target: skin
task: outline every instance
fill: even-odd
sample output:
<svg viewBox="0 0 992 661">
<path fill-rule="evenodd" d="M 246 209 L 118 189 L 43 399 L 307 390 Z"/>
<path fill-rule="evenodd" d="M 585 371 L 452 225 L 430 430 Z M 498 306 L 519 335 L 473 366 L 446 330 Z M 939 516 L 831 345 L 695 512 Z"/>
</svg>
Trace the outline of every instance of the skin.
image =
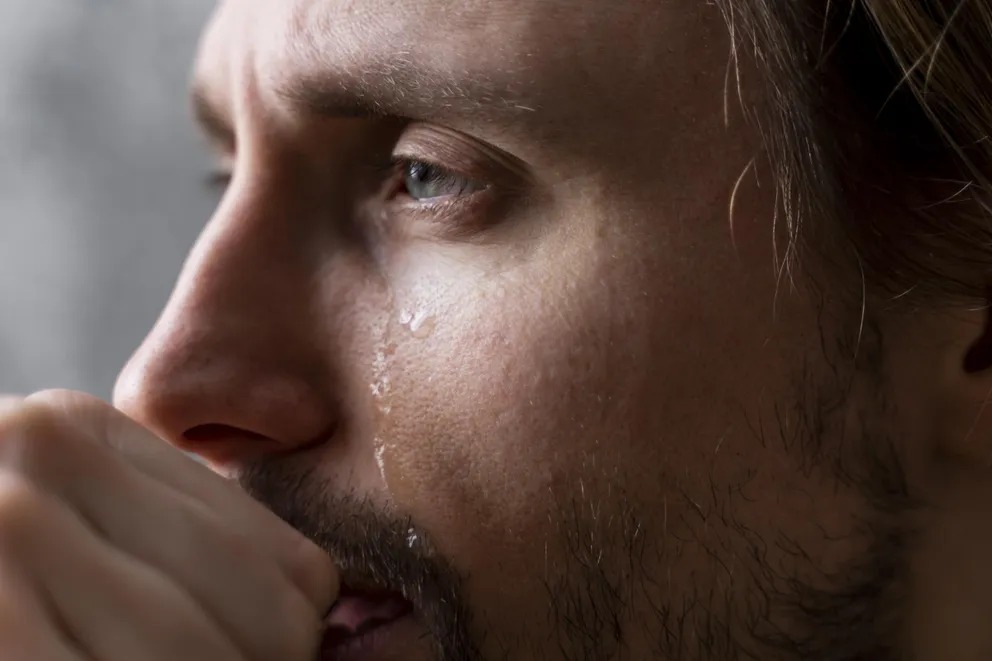
<svg viewBox="0 0 992 661">
<path fill-rule="evenodd" d="M 309 589 L 310 601 L 277 623 L 287 633 L 244 643 L 258 616 L 234 611 L 181 658 L 309 658 L 317 641 L 307 627 L 337 595 L 337 576 L 406 590 L 419 614 L 376 659 L 891 659 L 988 658 L 992 577 L 981 560 L 992 548 L 986 374 L 962 370 L 963 355 L 984 335 L 985 315 L 965 309 L 898 310 L 849 293 L 854 278 L 808 261 L 787 275 L 779 266 L 768 173 L 748 168 L 761 143 L 738 109 L 763 106 L 744 60 L 741 104 L 725 102 L 728 30 L 717 8 L 699 2 L 392 1 L 226 0 L 206 32 L 195 77 L 201 113 L 232 179 L 157 325 L 120 377 L 114 405 L 141 426 L 104 433 L 111 450 L 78 464 L 92 491 L 130 505 L 131 483 L 96 480 L 114 453 L 132 462 L 131 436 L 153 442 L 143 428 L 208 462 L 219 478 L 172 453 L 158 481 L 225 494 L 201 500 L 216 521 L 258 542 L 226 583 L 208 571 L 186 578 L 173 563 L 159 570 L 195 602 L 209 583 L 218 595 L 286 561 L 265 540 L 297 534 L 281 523 L 246 524 L 250 500 L 233 481 L 329 552 L 336 566 L 307 546 L 298 586 L 260 585 L 258 600 Z M 0 436 L 19 439 L 42 459 L 62 450 L 24 420 L 39 410 L 80 457 L 75 431 L 88 419 L 121 415 L 92 401 L 66 409 L 64 394 L 10 404 Z M 0 531 L 17 530 L 19 507 L 62 495 L 65 473 L 36 474 L 13 454 L 0 462 L 22 486 L 0 498 Z M 101 631 L 141 617 L 118 602 L 102 605 L 84 621 L 51 614 L 29 581 L 16 593 L 37 596 L 28 631 Z M 419 201 L 395 158 L 433 163 L 453 175 Z M 119 659 L 138 648 L 95 647 L 63 635 L 63 658 Z M 154 535 L 168 549 L 178 532 L 133 509 L 130 535 Z M 29 554 L 0 552 L 1 576 L 44 576 Z M 39 545 L 65 544 L 69 525 L 47 516 Z M 57 638 L 28 634 L 2 648 L 35 650 Z M 113 539 L 104 543 L 158 567 L 150 552 Z M 188 554 L 216 562 L 224 548 L 207 539 Z M 84 587 L 50 582 L 45 589 L 59 596 Z M 243 656 L 217 656 L 217 646 L 233 642 Z M 266 657 L 277 638 L 296 651 Z M 71 513 L 84 507 L 69 495 L 60 506 Z"/>
<path fill-rule="evenodd" d="M 223 481 L 107 405 L 79 393 L 49 392 L 22 399 L 0 398 L 0 577 L 0 645 L 4 658 L 68 660 L 83 659 L 311 659 L 320 618 L 338 591 L 338 574 L 327 555 L 232 484 Z"/>
</svg>

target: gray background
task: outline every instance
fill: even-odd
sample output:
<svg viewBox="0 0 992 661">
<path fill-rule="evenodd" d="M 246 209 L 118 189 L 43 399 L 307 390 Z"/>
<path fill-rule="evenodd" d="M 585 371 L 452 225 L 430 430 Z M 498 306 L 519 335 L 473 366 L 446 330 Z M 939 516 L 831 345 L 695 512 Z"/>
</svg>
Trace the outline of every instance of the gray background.
<svg viewBox="0 0 992 661">
<path fill-rule="evenodd" d="M 185 93 L 198 35 L 212 7 L 213 0 L 0 0 L 0 357 L 0 393 L 25 393 L 47 387 L 70 387 L 108 397 L 117 371 L 154 322 L 181 267 L 182 260 L 217 201 L 202 183 L 210 163 L 190 120 Z"/>
</svg>

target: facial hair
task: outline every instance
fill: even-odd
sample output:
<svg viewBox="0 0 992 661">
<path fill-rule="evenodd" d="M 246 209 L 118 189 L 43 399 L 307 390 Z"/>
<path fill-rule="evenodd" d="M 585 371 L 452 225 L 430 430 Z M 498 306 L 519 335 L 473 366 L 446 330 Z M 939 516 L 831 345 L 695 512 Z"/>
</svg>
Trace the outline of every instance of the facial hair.
<svg viewBox="0 0 992 661">
<path fill-rule="evenodd" d="M 702 575 L 691 589 L 674 595 L 665 589 L 664 571 L 679 560 L 661 530 L 651 529 L 647 506 L 627 494 L 620 479 L 607 497 L 593 489 L 574 490 L 557 497 L 547 539 L 556 550 L 553 562 L 535 570 L 544 586 L 548 618 L 524 624 L 512 635 L 490 626 L 466 598 L 467 578 L 440 553 L 430 534 L 410 519 L 354 495 L 340 494 L 301 458 L 283 457 L 256 463 L 244 471 L 239 480 L 247 492 L 324 549 L 338 562 L 346 582 L 398 591 L 411 601 L 433 640 L 437 661 L 488 661 L 556 658 L 562 661 L 604 661 L 654 659 L 669 661 L 886 661 L 903 658 L 892 632 L 899 629 L 899 588 L 905 584 L 906 547 L 913 533 L 899 525 L 912 506 L 893 443 L 874 422 L 885 408 L 883 402 L 856 396 L 852 374 L 833 363 L 828 371 L 806 371 L 798 381 L 792 417 L 801 421 L 796 430 L 774 429 L 762 443 L 776 444 L 803 469 L 819 472 L 860 499 L 860 524 L 848 533 L 862 551 L 829 576 L 811 559 L 818 555 L 783 532 L 775 539 L 763 539 L 735 516 L 738 494 L 714 476 L 706 512 L 697 504 L 701 524 L 709 527 L 707 546 L 696 539 L 695 553 L 709 553 L 715 567 L 732 557 L 745 570 L 718 585 L 715 575 Z M 858 449 L 853 454 L 838 444 L 833 423 L 854 405 L 864 410 L 862 426 L 846 445 Z M 862 337 L 862 356 L 871 359 L 881 350 Z M 877 378 L 873 370 L 862 371 L 857 377 Z M 869 390 L 884 392 L 883 384 L 873 382 Z"/>
<path fill-rule="evenodd" d="M 254 464 L 244 470 L 239 478 L 242 488 L 284 520 L 329 553 L 338 565 L 344 582 L 353 586 L 372 586 L 401 593 L 411 603 L 434 643 L 437 661 L 482 661 L 471 632 L 471 611 L 462 593 L 464 579 L 436 550 L 429 534 L 408 518 L 391 515 L 367 500 L 348 495 L 333 495 L 329 486 L 317 477 L 314 466 L 303 466 L 291 460 L 276 460 Z"/>
</svg>

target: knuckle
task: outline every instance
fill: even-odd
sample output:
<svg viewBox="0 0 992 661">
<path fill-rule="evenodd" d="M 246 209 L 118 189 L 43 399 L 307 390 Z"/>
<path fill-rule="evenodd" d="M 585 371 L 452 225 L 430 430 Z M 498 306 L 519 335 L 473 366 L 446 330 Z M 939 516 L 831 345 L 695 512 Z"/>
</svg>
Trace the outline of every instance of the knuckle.
<svg viewBox="0 0 992 661">
<path fill-rule="evenodd" d="M 54 421 L 42 415 L 37 415 L 32 412 L 22 418 L 16 426 L 6 428 L 0 435 L 0 465 L 6 471 L 38 479 L 49 472 L 55 453 L 64 454 L 68 449 L 69 444 L 61 430 L 57 429 Z"/>
<path fill-rule="evenodd" d="M 99 451 L 99 444 L 87 442 L 87 428 L 78 422 L 80 418 L 75 414 L 79 407 L 66 400 L 75 394 L 58 391 L 48 391 L 25 399 L 5 410 L 0 406 L 0 467 L 40 480 L 65 473 L 75 473 L 89 464 L 89 457 Z"/>
<path fill-rule="evenodd" d="M 36 537 L 51 517 L 52 506 L 45 496 L 27 480 L 16 474 L 3 471 L 0 475 L 0 552 L 7 556 L 28 544 Z"/>
<path fill-rule="evenodd" d="M 82 393 L 61 389 L 49 389 L 35 392 L 24 399 L 26 403 L 37 404 L 64 411 L 72 409 L 81 404 L 87 403 L 93 399 Z"/>
<path fill-rule="evenodd" d="M 27 419 L 40 429 L 48 431 L 64 430 L 71 426 L 78 433 L 82 431 L 92 431 L 98 428 L 100 423 L 108 417 L 108 412 L 113 410 L 108 404 L 84 393 L 64 390 L 48 390 L 33 394 L 23 400 L 23 404 Z"/>
<path fill-rule="evenodd" d="M 60 434 L 64 423 L 63 416 L 57 409 L 46 402 L 26 399 L 12 405 L 6 410 L 0 425 L 0 439 L 5 447 L 22 443 L 31 438 L 45 438 Z"/>
<path fill-rule="evenodd" d="M 24 399 L 25 404 L 38 406 L 47 409 L 62 419 L 77 419 L 81 418 L 98 419 L 116 411 L 110 404 L 86 393 L 68 390 L 46 390 L 37 392 Z"/>
</svg>

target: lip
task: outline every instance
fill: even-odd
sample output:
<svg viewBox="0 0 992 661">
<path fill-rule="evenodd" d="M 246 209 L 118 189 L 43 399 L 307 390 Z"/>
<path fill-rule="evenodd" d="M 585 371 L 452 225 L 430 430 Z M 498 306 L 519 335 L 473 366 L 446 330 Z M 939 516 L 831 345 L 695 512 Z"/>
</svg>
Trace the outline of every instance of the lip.
<svg viewBox="0 0 992 661">
<path fill-rule="evenodd" d="M 344 585 L 335 603 L 325 618 L 325 624 L 331 629 L 343 630 L 341 632 L 358 632 L 366 627 L 370 628 L 379 623 L 387 623 L 409 613 L 413 608 L 411 603 L 401 594 L 397 592 L 379 590 L 369 591 L 359 591 Z"/>
<path fill-rule="evenodd" d="M 414 614 L 409 612 L 393 620 L 383 623 L 357 635 L 350 636 L 343 640 L 337 635 L 325 634 L 318 661 L 374 661 L 378 659 L 394 659 L 405 658 L 403 651 L 404 646 L 409 646 L 419 635 Z"/>
</svg>

